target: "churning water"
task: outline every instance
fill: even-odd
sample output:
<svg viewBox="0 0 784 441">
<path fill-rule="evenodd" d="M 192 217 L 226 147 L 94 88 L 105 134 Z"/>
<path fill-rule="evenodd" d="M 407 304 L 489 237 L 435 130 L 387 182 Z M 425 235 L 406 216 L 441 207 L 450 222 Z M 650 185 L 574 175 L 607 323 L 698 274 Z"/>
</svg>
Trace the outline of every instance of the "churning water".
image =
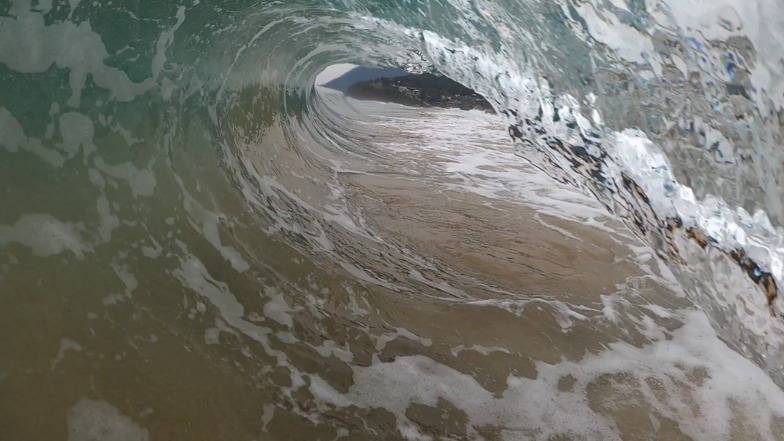
<svg viewBox="0 0 784 441">
<path fill-rule="evenodd" d="M 0 440 L 635 440 L 775 440 L 784 437 L 784 306 L 778 296 L 784 273 L 782 108 L 784 104 L 784 4 L 779 0 L 465 0 L 439 1 L 287 0 L 91 1 L 15 0 L 0 7 Z M 472 88 L 490 101 L 498 113 L 417 108 L 355 100 L 315 85 L 318 74 L 339 62 L 443 74 Z"/>
</svg>

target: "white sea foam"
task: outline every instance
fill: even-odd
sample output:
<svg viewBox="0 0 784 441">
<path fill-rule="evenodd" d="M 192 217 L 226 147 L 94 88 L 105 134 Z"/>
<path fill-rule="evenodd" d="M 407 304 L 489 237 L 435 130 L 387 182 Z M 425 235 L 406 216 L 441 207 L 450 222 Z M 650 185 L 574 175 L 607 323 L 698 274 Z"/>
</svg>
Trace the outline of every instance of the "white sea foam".
<svg viewBox="0 0 784 441">
<path fill-rule="evenodd" d="M 541 111 L 541 125 L 551 134 L 566 142 L 582 145 L 578 132 L 586 135 L 592 131 L 604 134 L 602 147 L 612 160 L 604 161 L 603 172 L 619 184 L 624 174 L 632 178 L 645 192 L 658 218 L 677 217 L 683 220 L 685 228 L 695 227 L 708 234 L 720 248 L 728 252 L 740 248 L 744 248 L 762 269 L 771 272 L 780 287 L 784 284 L 784 230 L 773 228 L 765 212 L 759 211 L 751 215 L 740 207 L 730 207 L 722 198 L 709 195 L 698 201 L 690 187 L 676 180 L 666 154 L 641 131 L 632 128 L 613 132 L 604 127 L 594 127 L 589 119 L 582 115 L 581 100 L 567 94 L 556 96 L 546 80 L 537 78 L 526 66 L 517 66 L 502 53 L 489 52 L 482 48 L 471 47 L 460 41 L 453 41 L 426 30 L 421 35 L 429 58 L 441 71 L 480 92 L 501 109 L 514 110 L 519 116 L 510 119 L 510 123 L 519 124 L 523 116 L 533 117 Z M 780 347 L 784 325 L 774 318 L 762 319 L 770 316 L 763 294 L 754 289 L 743 293 L 726 293 L 748 305 L 749 314 L 740 311 L 732 317 L 772 348 Z M 646 54 L 648 43 L 636 41 L 649 38 L 644 36 L 622 39 L 623 34 L 635 32 L 606 9 L 602 12 L 610 22 L 588 13 L 595 29 L 603 29 L 599 34 L 612 49 L 640 46 Z M 534 164 L 552 161 L 569 174 L 570 166 L 545 145 L 538 145 L 523 154 Z M 761 175 L 766 181 L 760 183 L 771 188 L 765 203 L 774 212 L 779 212 L 780 202 L 774 195 L 772 180 L 778 166 L 764 159 L 762 167 L 774 167 Z M 726 25 L 719 16 L 740 7 L 734 3 L 732 7 L 711 8 L 705 13 L 709 20 L 714 20 L 722 27 Z M 642 57 L 655 71 L 659 70 L 656 55 Z M 597 109 L 590 108 L 595 124 L 602 124 L 603 119 Z M 574 120 L 577 129 L 566 128 L 565 119 Z M 776 310 L 784 310 L 784 301 L 779 297 L 776 301 Z M 639 61 L 636 50 L 625 54 L 633 61 Z M 495 180 L 504 180 L 510 177 L 496 173 Z M 466 164 L 458 164 L 455 171 L 471 167 Z M 596 100 L 595 96 L 584 99 L 588 104 Z M 594 11 L 592 7 L 585 5 L 586 11 Z M 490 175 L 492 171 L 483 170 L 483 174 Z M 611 32 L 605 26 L 616 27 Z M 576 176 L 577 183 L 584 180 Z M 754 23 L 755 17 L 748 18 Z"/>
<path fill-rule="evenodd" d="M 443 398 L 468 416 L 467 435 L 477 437 L 475 428 L 487 424 L 502 427 L 503 439 L 546 439 L 559 435 L 590 439 L 619 439 L 631 428 L 623 426 L 623 416 L 612 416 L 625 405 L 647 410 L 645 431 L 658 432 L 668 422 L 674 422 L 680 432 L 694 439 L 738 439 L 737 427 L 742 425 L 750 438 L 776 440 L 775 421 L 784 417 L 784 395 L 761 369 L 728 348 L 715 334 L 703 312 L 694 310 L 672 310 L 658 304 L 646 304 L 634 280 L 617 293 L 603 296 L 599 316 L 614 326 L 631 326 L 649 343 L 641 347 L 621 342 L 610 344 L 605 350 L 576 361 L 564 360 L 555 364 L 536 362 L 537 378 L 508 377 L 506 391 L 495 395 L 483 388 L 475 378 L 425 356 L 400 356 L 387 363 L 376 359 L 371 367 L 354 367 L 354 383 L 347 393 L 341 393 L 317 376 L 311 374 L 310 391 L 320 402 L 337 407 L 383 408 L 395 414 L 400 433 L 407 439 L 429 439 L 429 435 L 409 418 L 412 403 L 434 406 Z M 390 119 L 374 123 L 403 134 L 396 142 L 378 144 L 372 148 L 394 154 L 399 171 L 461 191 L 473 192 L 488 199 L 533 204 L 543 212 L 613 230 L 606 225 L 610 217 L 601 206 L 579 190 L 544 179 L 509 154 L 504 132 L 496 128 L 497 117 L 477 112 L 422 110 L 418 119 Z M 670 179 L 664 158 L 645 140 L 642 146 L 629 142 L 613 153 L 618 164 Z M 674 289 L 674 297 L 682 295 L 669 270 L 647 246 L 631 247 L 647 278 Z M 595 321 L 598 315 L 579 310 L 565 303 L 546 301 L 558 312 L 554 318 L 566 333 L 575 326 L 576 320 Z M 497 307 L 519 313 L 528 304 L 509 300 L 483 300 L 469 303 L 478 307 Z M 452 356 L 471 350 L 485 355 L 508 352 L 504 347 L 453 346 Z M 658 320 L 677 321 L 683 325 L 674 332 L 658 324 Z M 665 198 L 657 208 L 663 213 L 675 213 Z M 377 341 L 377 351 L 396 335 L 387 335 Z M 617 134 L 621 143 L 635 132 Z"/>
<path fill-rule="evenodd" d="M 56 167 L 62 166 L 66 159 L 61 153 L 54 150 L 45 148 L 39 139 L 26 136 L 23 128 L 17 119 L 4 107 L 0 107 L 0 145 L 2 145 L 11 153 L 17 153 L 20 149 L 28 151 L 34 154 L 49 164 Z"/>
<path fill-rule="evenodd" d="M 536 209 L 539 221 L 548 228 L 555 228 L 538 215 L 544 213 L 558 218 L 587 224 L 611 234 L 626 234 L 616 228 L 610 228 L 606 225 L 611 216 L 593 197 L 572 186 L 561 184 L 535 169 L 511 153 L 509 139 L 500 117 L 478 111 L 446 110 L 422 110 L 419 118 L 400 119 L 396 118 L 374 122 L 376 126 L 394 128 L 400 132 L 399 137 L 408 141 L 385 143 L 378 148 L 398 156 L 398 168 L 414 173 L 425 162 L 433 172 L 441 172 L 422 179 L 437 181 L 439 186 L 474 193 L 488 199 L 523 204 Z"/>
<path fill-rule="evenodd" d="M 606 349 L 576 362 L 564 361 L 554 364 L 536 363 L 537 377 L 533 379 L 509 376 L 505 391 L 499 395 L 492 395 L 471 377 L 424 356 L 404 356 L 389 362 L 376 362 L 370 367 L 354 367 L 354 383 L 344 395 L 315 377 L 310 387 L 314 397 L 338 407 L 384 408 L 396 415 L 399 429 L 406 439 L 429 439 L 406 417 L 406 410 L 414 403 L 435 406 L 442 398 L 468 416 L 467 432 L 470 437 L 478 436 L 473 428 L 488 424 L 504 427 L 504 439 L 526 439 L 547 440 L 556 435 L 576 436 L 581 438 L 614 440 L 621 439 L 618 424 L 623 422 L 601 413 L 605 406 L 615 406 L 606 400 L 621 399 L 624 405 L 651 407 L 650 420 L 665 419 L 675 421 L 680 431 L 693 439 L 731 439 L 734 421 L 743 421 L 750 438 L 773 440 L 779 438 L 771 427 L 774 419 L 784 417 L 784 394 L 762 370 L 730 349 L 718 338 L 701 311 L 676 311 L 684 326 L 670 334 L 662 328 L 654 342 L 643 347 L 635 347 L 625 343 L 613 343 Z M 563 387 L 563 380 L 572 379 L 570 387 Z"/>
<path fill-rule="evenodd" d="M 0 224 L 0 246 L 4 246 L 10 243 L 18 243 L 30 247 L 35 254 L 42 256 L 49 256 L 59 254 L 65 251 L 70 251 L 80 258 L 93 248 L 82 239 L 83 225 L 63 222 L 47 214 L 30 214 L 21 216 L 15 224 L 10 226 Z"/>
<path fill-rule="evenodd" d="M 0 17 L 0 62 L 16 71 L 28 73 L 42 73 L 53 64 L 62 69 L 69 69 L 72 94 L 67 103 L 74 108 L 79 106 L 82 93 L 88 74 L 99 87 L 107 88 L 117 100 L 128 101 L 151 88 L 153 84 L 153 79 L 138 84 L 130 81 L 127 75 L 119 69 L 105 65 L 104 61 L 109 55 L 99 34 L 93 32 L 89 22 L 85 21 L 77 25 L 69 21 L 46 26 L 43 13 L 30 11 L 29 2 L 17 1 L 15 9 L 16 17 Z"/>
<path fill-rule="evenodd" d="M 184 185 L 181 178 L 176 177 L 176 181 L 180 186 L 184 196 L 183 205 L 189 216 L 188 220 L 193 227 L 201 232 L 202 234 L 221 254 L 232 266 L 238 272 L 243 272 L 249 269 L 250 266 L 240 253 L 233 247 L 222 242 L 219 227 L 225 218 L 219 214 L 206 209 L 198 200 L 191 195 Z M 143 178 L 142 182 L 147 182 Z"/>
<path fill-rule="evenodd" d="M 82 346 L 78 344 L 78 342 L 65 338 L 60 339 L 60 344 L 56 359 L 52 360 L 50 364 L 51 370 L 55 370 L 57 366 L 63 359 L 66 354 L 66 352 L 70 350 L 80 352 L 83 350 Z"/>
<path fill-rule="evenodd" d="M 150 161 L 146 168 L 139 169 L 133 164 L 128 162 L 117 164 L 108 164 L 101 156 L 94 159 L 95 167 L 107 176 L 124 181 L 128 184 L 134 197 L 145 196 L 151 196 L 153 193 L 157 184 L 154 173 L 151 168 L 154 166 L 154 161 Z"/>
<path fill-rule="evenodd" d="M 149 432 L 128 417 L 122 414 L 114 406 L 104 401 L 83 399 L 71 408 L 68 417 L 68 441 L 149 441 Z"/>
</svg>

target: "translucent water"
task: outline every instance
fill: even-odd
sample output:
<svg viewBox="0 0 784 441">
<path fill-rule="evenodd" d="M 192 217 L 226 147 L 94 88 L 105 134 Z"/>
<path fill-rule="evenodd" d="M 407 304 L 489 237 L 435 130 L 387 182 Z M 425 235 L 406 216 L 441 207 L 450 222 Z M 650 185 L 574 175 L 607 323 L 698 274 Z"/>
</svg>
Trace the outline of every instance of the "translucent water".
<svg viewBox="0 0 784 441">
<path fill-rule="evenodd" d="M 784 5 L 774 0 L 740 1 L 327 1 L 60 2 L 19 0 L 0 6 L 0 297 L 0 439 L 586 439 L 778 439 L 784 425 L 782 307 L 778 292 L 784 276 L 781 121 L 784 96 Z M 494 105 L 497 115 L 356 101 L 315 85 L 317 76 L 330 66 L 347 63 L 443 74 L 478 91 Z"/>
</svg>

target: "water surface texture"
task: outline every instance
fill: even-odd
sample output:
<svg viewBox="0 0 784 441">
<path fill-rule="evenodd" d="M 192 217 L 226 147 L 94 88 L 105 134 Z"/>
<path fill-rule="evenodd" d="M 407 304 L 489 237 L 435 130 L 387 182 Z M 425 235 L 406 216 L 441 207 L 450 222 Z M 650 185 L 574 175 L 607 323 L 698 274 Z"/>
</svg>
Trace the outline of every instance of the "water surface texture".
<svg viewBox="0 0 784 441">
<path fill-rule="evenodd" d="M 91 1 L 13 0 L 0 8 L 0 440 L 113 440 L 777 440 L 784 434 L 784 307 L 778 294 L 784 278 L 782 107 L 784 103 L 784 7 L 782 0 L 475 0 L 433 1 L 299 0 Z M 345 63 L 445 75 L 485 95 L 498 114 L 355 101 L 315 83 L 321 71 Z"/>
</svg>

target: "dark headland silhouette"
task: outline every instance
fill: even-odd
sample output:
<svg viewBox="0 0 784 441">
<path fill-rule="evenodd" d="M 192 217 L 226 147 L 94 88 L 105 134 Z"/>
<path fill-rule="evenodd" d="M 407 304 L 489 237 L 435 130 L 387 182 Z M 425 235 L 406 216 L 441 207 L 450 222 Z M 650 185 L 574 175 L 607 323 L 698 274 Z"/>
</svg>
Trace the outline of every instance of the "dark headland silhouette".
<svg viewBox="0 0 784 441">
<path fill-rule="evenodd" d="M 483 97 L 472 90 L 444 76 L 439 76 L 427 73 L 419 74 L 413 74 L 397 68 L 380 69 L 364 67 L 357 67 L 321 86 L 335 89 L 354 99 L 390 102 L 409 106 L 455 108 L 466 110 L 474 109 L 494 113 L 493 107 Z"/>
</svg>

